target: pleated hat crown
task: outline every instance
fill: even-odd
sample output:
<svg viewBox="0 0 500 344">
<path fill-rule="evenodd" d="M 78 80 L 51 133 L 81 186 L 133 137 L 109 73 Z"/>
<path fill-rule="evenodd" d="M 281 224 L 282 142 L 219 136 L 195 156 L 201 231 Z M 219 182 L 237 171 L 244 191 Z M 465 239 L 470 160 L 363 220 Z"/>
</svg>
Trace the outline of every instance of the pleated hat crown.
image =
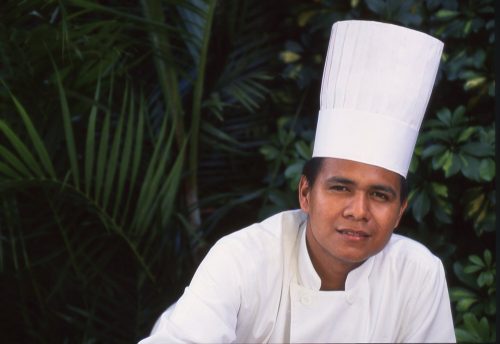
<svg viewBox="0 0 500 344">
<path fill-rule="evenodd" d="M 424 33 L 395 25 L 369 21 L 337 21 L 333 26 L 326 59 L 321 87 L 320 106 L 313 153 L 313 157 L 331 157 L 351 160 L 382 167 L 406 177 L 421 124 L 433 87 L 443 48 L 442 42 Z"/>
</svg>

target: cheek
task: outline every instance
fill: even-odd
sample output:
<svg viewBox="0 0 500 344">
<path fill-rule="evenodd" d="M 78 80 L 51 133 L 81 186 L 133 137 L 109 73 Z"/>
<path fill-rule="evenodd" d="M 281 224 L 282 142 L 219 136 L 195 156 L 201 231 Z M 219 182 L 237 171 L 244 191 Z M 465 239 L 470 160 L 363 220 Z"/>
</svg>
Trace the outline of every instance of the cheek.
<svg viewBox="0 0 500 344">
<path fill-rule="evenodd" d="M 376 216 L 379 227 L 385 231 L 390 231 L 394 230 L 397 225 L 399 221 L 400 215 L 399 208 L 397 209 L 380 209 L 376 212 Z"/>
</svg>

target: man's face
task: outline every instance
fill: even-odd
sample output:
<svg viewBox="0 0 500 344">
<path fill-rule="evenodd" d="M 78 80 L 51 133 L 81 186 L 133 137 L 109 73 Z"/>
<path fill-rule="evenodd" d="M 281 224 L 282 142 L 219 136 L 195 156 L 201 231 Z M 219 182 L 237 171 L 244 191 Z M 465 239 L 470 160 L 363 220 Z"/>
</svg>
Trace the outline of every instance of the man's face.
<svg viewBox="0 0 500 344">
<path fill-rule="evenodd" d="M 355 268 L 368 258 L 382 250 L 389 240 L 394 229 L 397 225 L 407 205 L 406 201 L 401 204 L 400 197 L 401 182 L 398 174 L 379 167 L 343 159 L 325 158 L 315 182 L 311 188 L 303 175 L 299 185 L 299 199 L 302 210 L 309 214 L 306 235 L 309 252 L 313 261 L 320 261 L 326 264 L 344 267 L 350 269 Z"/>
</svg>

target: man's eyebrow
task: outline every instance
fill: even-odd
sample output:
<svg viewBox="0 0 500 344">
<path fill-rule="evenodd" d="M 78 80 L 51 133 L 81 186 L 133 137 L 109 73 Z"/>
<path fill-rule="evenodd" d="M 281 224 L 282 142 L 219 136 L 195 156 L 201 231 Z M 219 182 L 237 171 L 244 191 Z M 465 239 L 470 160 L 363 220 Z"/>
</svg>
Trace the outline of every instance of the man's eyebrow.
<svg viewBox="0 0 500 344">
<path fill-rule="evenodd" d="M 394 197 L 398 196 L 397 195 L 396 191 L 391 187 L 387 185 L 380 184 L 377 184 L 370 186 L 370 189 L 377 191 L 380 191 L 385 192 L 390 194 Z M 356 183 L 352 180 L 347 178 L 336 176 L 334 176 L 327 179 L 327 183 L 338 183 L 346 185 L 356 185 Z"/>
<path fill-rule="evenodd" d="M 356 183 L 352 180 L 347 178 L 335 176 L 331 177 L 326 180 L 328 183 L 337 183 L 349 185 L 355 185 Z"/>
</svg>

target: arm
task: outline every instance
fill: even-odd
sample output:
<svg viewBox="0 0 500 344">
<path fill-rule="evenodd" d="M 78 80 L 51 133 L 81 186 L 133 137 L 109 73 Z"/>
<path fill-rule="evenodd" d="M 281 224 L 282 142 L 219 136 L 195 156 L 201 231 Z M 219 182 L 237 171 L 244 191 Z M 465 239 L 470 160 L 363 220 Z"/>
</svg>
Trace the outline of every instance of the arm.
<svg viewBox="0 0 500 344">
<path fill-rule="evenodd" d="M 163 314 L 158 321 L 150 337 L 142 340 L 140 344 L 195 342 L 214 343 L 231 342 L 235 340 L 235 333 L 238 311 L 240 306 L 241 292 L 241 268 L 236 257 L 232 254 L 231 243 L 222 239 L 211 249 L 197 270 L 191 282 L 180 299 Z"/>
<path fill-rule="evenodd" d="M 429 342 L 456 342 L 452 317 L 450 303 L 443 265 L 439 259 L 435 257 L 435 263 L 420 281 L 415 281 L 416 292 L 409 304 L 408 330 L 403 342 L 416 342 L 420 343 Z"/>
</svg>

